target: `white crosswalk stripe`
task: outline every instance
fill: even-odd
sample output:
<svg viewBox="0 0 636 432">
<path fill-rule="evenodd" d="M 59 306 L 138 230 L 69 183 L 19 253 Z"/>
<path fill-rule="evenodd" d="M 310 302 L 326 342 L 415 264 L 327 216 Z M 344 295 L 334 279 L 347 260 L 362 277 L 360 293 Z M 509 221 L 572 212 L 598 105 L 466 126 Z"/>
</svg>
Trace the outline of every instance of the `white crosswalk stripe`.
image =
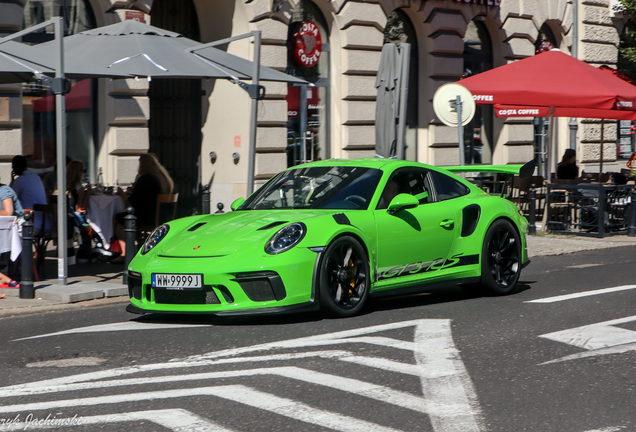
<svg viewBox="0 0 636 432">
<path fill-rule="evenodd" d="M 327 411 L 243 385 L 214 385 L 213 380 L 246 377 L 280 377 L 355 395 L 428 415 L 435 432 L 480 432 L 484 430 L 481 413 L 471 381 L 452 338 L 449 319 L 422 319 L 270 343 L 209 353 L 163 363 L 120 368 L 83 374 L 0 388 L 0 413 L 10 413 L 84 406 L 117 404 L 131 401 L 180 398 L 196 395 L 223 398 L 305 422 L 326 425 L 332 429 L 345 431 L 394 430 L 365 420 Z M 293 366 L 280 366 L 184 374 L 190 368 L 210 367 L 225 364 L 245 364 L 272 361 L 287 361 L 311 357 L 335 360 L 419 378 L 422 388 L 422 396 L 355 379 Z M 52 394 L 55 399 L 64 392 L 144 385 L 157 385 L 170 382 L 195 383 L 200 387 L 36 402 L 10 405 L 7 399 L 34 395 Z M 359 355 L 354 349 L 342 350 L 327 350 L 279 354 L 271 351 L 282 349 L 316 348 L 340 345 L 358 347 L 370 344 L 388 350 L 412 352 L 414 363 L 406 363 L 386 358 Z M 412 342 L 381 335 L 377 333 L 413 327 L 415 336 Z M 144 373 L 163 370 L 167 373 L 149 379 Z M 181 375 L 171 374 L 176 369 Z M 266 355 L 251 355 L 260 352 Z"/>
<path fill-rule="evenodd" d="M 636 331 L 626 329 L 614 326 L 636 321 L 636 316 L 621 318 L 564 330 L 542 335 L 540 337 L 568 344 L 587 350 L 583 352 L 574 354 L 546 362 L 541 364 L 548 364 L 589 357 L 611 354 L 623 353 L 636 350 Z"/>
</svg>

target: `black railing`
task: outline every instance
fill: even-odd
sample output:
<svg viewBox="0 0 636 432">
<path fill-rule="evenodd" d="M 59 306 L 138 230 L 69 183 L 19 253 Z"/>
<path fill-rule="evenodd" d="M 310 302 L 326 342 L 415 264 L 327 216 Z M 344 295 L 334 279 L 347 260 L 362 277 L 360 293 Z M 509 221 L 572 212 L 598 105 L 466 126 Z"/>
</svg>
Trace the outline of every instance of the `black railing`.
<svg viewBox="0 0 636 432">
<path fill-rule="evenodd" d="M 547 213 L 545 219 L 547 231 L 555 233 L 563 233 L 599 237 L 615 234 L 627 234 L 630 222 L 630 216 L 636 209 L 634 208 L 633 191 L 634 186 L 595 184 L 558 184 L 550 183 L 547 187 L 546 205 L 545 209 Z"/>
</svg>

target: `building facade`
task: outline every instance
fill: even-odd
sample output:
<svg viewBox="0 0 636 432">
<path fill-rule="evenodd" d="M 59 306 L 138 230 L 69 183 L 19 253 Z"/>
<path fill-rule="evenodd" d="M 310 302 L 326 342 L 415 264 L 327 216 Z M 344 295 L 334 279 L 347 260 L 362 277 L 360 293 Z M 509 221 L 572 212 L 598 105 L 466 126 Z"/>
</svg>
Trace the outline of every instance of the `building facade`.
<svg viewBox="0 0 636 432">
<path fill-rule="evenodd" d="M 255 175 L 257 186 L 279 171 L 303 160 L 375 156 L 376 77 L 383 43 L 404 42 L 411 44 L 405 145 L 405 158 L 435 165 L 459 165 L 458 131 L 439 122 L 432 108 L 433 95 L 440 85 L 532 55 L 547 47 L 557 48 L 595 66 L 616 66 L 621 17 L 614 13 L 613 0 L 246 0 L 140 0 L 116 9 L 114 0 L 0 0 L 0 34 L 7 35 L 58 14 L 65 16 L 68 34 L 129 19 L 137 19 L 205 43 L 259 30 L 262 36 L 261 64 L 307 79 L 312 86 L 289 86 L 284 83 L 263 82 L 266 97 L 259 102 Z M 73 92 L 67 96 L 68 156 L 85 161 L 91 181 L 95 182 L 101 170 L 105 183 L 125 185 L 134 181 L 139 154 L 155 152 L 174 178 L 180 197 L 180 216 L 199 212 L 201 187 L 211 183 L 212 201 L 228 204 L 246 193 L 251 98 L 240 87 L 225 80 L 118 80 L 96 79 L 73 84 Z M 54 149 L 54 112 L 45 88 L 35 85 L 12 84 L 0 86 L 0 181 L 9 181 L 11 158 L 16 154 L 30 155 L 33 165 L 44 171 L 52 168 Z M 491 107 L 483 105 L 466 128 L 467 163 L 525 163 L 545 151 L 542 146 L 543 122 L 532 118 L 496 118 Z M 601 121 L 558 119 L 556 155 L 573 145 L 578 149 L 578 163 L 587 171 L 599 170 Z M 616 122 L 604 122 L 604 171 L 620 170 L 625 164 L 617 145 L 618 130 Z M 246 59 L 253 59 L 253 45 L 247 38 L 220 47 Z M 35 43 L 50 37 L 51 30 L 27 39 Z M 308 45 L 299 45 L 309 30 L 314 33 Z M 298 46 L 306 50 L 304 60 Z"/>
</svg>

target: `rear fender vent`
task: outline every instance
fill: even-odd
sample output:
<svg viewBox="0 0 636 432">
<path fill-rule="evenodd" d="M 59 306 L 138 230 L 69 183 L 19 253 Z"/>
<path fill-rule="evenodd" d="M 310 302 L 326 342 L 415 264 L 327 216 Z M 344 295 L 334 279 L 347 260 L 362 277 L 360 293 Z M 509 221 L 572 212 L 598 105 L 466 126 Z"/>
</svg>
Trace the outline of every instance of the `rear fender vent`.
<svg viewBox="0 0 636 432">
<path fill-rule="evenodd" d="M 471 235 L 475 230 L 479 221 L 480 215 L 481 210 L 479 205 L 475 204 L 471 204 L 463 209 L 463 219 L 461 235 L 462 237 L 466 237 Z"/>
</svg>

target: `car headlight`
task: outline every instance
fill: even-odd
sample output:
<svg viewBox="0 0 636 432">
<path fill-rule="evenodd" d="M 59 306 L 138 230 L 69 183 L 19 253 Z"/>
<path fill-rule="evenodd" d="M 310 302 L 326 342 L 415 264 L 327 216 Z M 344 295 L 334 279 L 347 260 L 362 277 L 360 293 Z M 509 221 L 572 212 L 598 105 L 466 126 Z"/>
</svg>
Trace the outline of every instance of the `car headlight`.
<svg viewBox="0 0 636 432">
<path fill-rule="evenodd" d="M 305 235 L 307 230 L 305 225 L 302 223 L 293 223 L 281 229 L 269 240 L 265 247 L 265 251 L 269 254 L 278 254 L 289 250 L 302 240 Z"/>
<path fill-rule="evenodd" d="M 146 254 L 156 246 L 167 234 L 169 230 L 169 225 L 161 225 L 152 232 L 143 245 L 141 251 L 142 255 Z"/>
</svg>

